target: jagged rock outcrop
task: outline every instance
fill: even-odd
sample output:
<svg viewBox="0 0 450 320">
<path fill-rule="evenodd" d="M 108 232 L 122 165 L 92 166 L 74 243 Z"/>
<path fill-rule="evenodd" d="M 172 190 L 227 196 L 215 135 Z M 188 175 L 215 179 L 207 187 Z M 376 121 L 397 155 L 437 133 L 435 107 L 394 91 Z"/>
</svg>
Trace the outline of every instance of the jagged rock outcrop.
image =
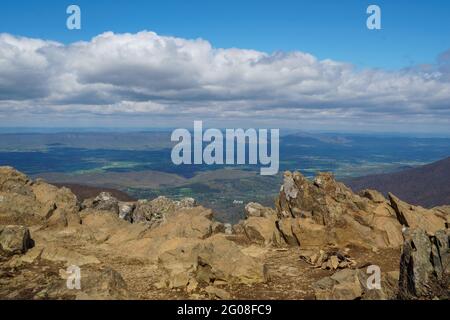
<svg viewBox="0 0 450 320">
<path fill-rule="evenodd" d="M 405 242 L 403 246 L 400 265 L 399 296 L 403 299 L 431 299 L 436 297 L 443 298 L 450 298 L 450 250 L 449 246 L 450 240 L 450 230 L 441 230 L 437 231 L 431 236 L 427 234 L 424 230 L 418 228 L 416 229 L 407 229 L 405 232 Z"/>
<path fill-rule="evenodd" d="M 147 200 L 145 199 L 134 202 L 126 202 L 118 201 L 110 192 L 103 192 L 94 198 L 86 199 L 82 204 L 82 209 L 86 210 L 102 212 L 109 212 L 115 214 L 121 219 L 131 223 L 144 223 L 152 227 L 156 227 L 166 221 L 168 216 L 183 209 L 192 208 L 196 206 L 195 200 L 191 198 L 184 198 L 178 201 L 176 200 L 172 200 L 162 196 L 152 200 Z"/>
<path fill-rule="evenodd" d="M 343 184 L 336 182 L 331 174 L 327 173 L 319 173 L 316 177 L 313 182 L 310 181 L 298 172 L 285 172 L 284 176 L 284 180 L 277 203 L 278 214 L 282 217 L 311 217 L 316 223 L 324 225 L 331 225 L 337 222 L 343 214 L 348 211 L 356 211 L 359 209 L 356 203 L 355 195 L 347 188 Z M 356 199 L 362 203 L 363 199 Z"/>
<path fill-rule="evenodd" d="M 437 214 L 436 210 L 431 210 L 416 206 L 411 205 L 404 202 L 399 199 L 392 194 L 389 194 L 389 197 L 391 204 L 395 211 L 398 219 L 401 224 L 405 226 L 413 229 L 420 228 L 433 235 L 436 231 L 445 229 L 446 219 Z"/>
<path fill-rule="evenodd" d="M 0 192 L 18 194 L 24 196 L 32 196 L 32 191 L 30 185 L 29 186 L 30 181 L 26 175 L 18 171 L 11 167 L 6 166 L 2 166 L 0 169 Z"/>
<path fill-rule="evenodd" d="M 314 181 L 310 181 L 298 172 L 286 172 L 283 185 L 276 203 L 276 211 L 256 203 L 250 203 L 246 205 L 246 219 L 233 227 L 235 233 L 245 235 L 248 240 L 258 244 L 280 246 L 284 245 L 308 247 L 341 246 L 352 244 L 372 248 L 399 248 L 403 243 L 402 226 L 393 207 L 382 195 L 373 190 L 365 190 L 359 195 L 355 194 L 341 183 L 335 181 L 332 175 L 328 173 L 319 173 Z"/>
<path fill-rule="evenodd" d="M 174 201 L 162 196 L 150 201 L 146 200 L 139 200 L 136 205 L 136 208 L 133 213 L 132 218 L 133 222 L 144 222 L 150 225 L 158 225 L 166 220 L 167 216 L 181 209 L 191 208 L 196 205 L 195 200 L 191 198 L 185 198 L 179 201 Z"/>
<path fill-rule="evenodd" d="M 66 187 L 58 188 L 45 182 L 45 181 L 39 179 L 31 184 L 31 187 L 36 199 L 45 210 L 42 212 L 46 214 L 44 217 L 47 221 L 47 225 L 52 226 L 59 226 L 66 227 L 70 225 L 78 225 L 81 221 L 79 217 L 80 206 L 77 197 Z"/>
<path fill-rule="evenodd" d="M 258 244 L 265 245 L 269 245 L 280 246 L 284 244 L 284 241 L 276 226 L 276 219 L 274 219 L 274 216 L 268 218 L 251 216 L 245 220 L 241 223 L 242 229 L 243 234 L 251 241 Z"/>
<path fill-rule="evenodd" d="M 359 195 L 355 194 L 343 184 L 335 181 L 331 173 L 319 173 L 313 181 L 309 181 L 299 172 L 285 172 L 284 181 L 276 205 L 279 219 L 278 225 L 281 232 L 289 244 L 302 244 L 300 236 L 304 234 L 303 241 L 306 244 L 316 237 L 318 241 L 311 245 L 324 245 L 329 244 L 343 246 L 350 243 L 365 246 L 380 248 L 388 247 L 399 248 L 403 243 L 402 226 L 408 226 L 416 227 L 423 224 L 428 231 L 432 232 L 444 228 L 445 220 L 439 217 L 437 210 L 427 210 L 409 205 L 390 194 L 388 202 L 379 192 L 372 190 L 364 190 Z M 306 225 L 302 232 L 295 232 L 298 226 Z M 314 237 L 314 231 L 319 233 Z"/>
<path fill-rule="evenodd" d="M 53 299 L 126 299 L 131 297 L 128 285 L 142 298 L 185 297 L 224 299 L 239 297 L 242 290 L 250 292 L 244 297 L 271 298 L 302 298 L 315 296 L 319 299 L 390 299 L 399 295 L 404 298 L 423 298 L 446 297 L 448 290 L 449 239 L 447 230 L 450 213 L 447 206 L 429 209 L 411 206 L 391 195 L 387 199 L 374 190 L 365 190 L 358 194 L 353 193 L 330 174 L 320 174 L 311 182 L 299 173 L 287 173 L 274 209 L 253 202 L 245 205 L 246 219 L 233 226 L 215 221 L 212 210 L 199 206 L 189 197 L 176 202 L 165 197 L 122 203 L 106 192 L 81 204 L 69 189 L 55 187 L 42 180 L 31 181 L 23 174 L 9 167 L 0 167 L 0 298 Z M 363 267 L 373 260 L 389 270 L 382 272 L 381 289 L 368 289 L 368 275 Z M 81 290 L 73 291 L 66 288 L 67 267 L 79 267 L 82 273 Z M 401 228 L 407 228 L 406 242 Z M 266 292 L 276 292 L 276 296 L 265 296 Z M 400 248 L 403 244 L 403 252 L 400 266 Z M 418 231 L 421 226 L 427 231 Z"/>
<path fill-rule="evenodd" d="M 164 276 L 160 279 L 158 287 L 165 288 L 181 288 L 187 290 L 193 290 L 194 282 L 202 286 L 213 284 L 217 281 L 222 281 L 228 283 L 251 283 L 267 281 L 263 263 L 245 254 L 237 244 L 225 238 L 225 226 L 213 220 L 213 211 L 199 206 L 188 208 L 194 202 L 182 203 L 172 202 L 165 198 L 159 198 L 157 202 L 164 202 L 163 212 L 164 218 L 154 223 L 136 223 L 130 224 L 122 220 L 112 212 L 108 214 L 98 214 L 94 211 L 86 211 L 83 215 L 83 227 L 93 231 L 92 236 L 105 247 L 114 246 L 123 256 L 146 261 L 150 263 L 157 263 L 159 269 L 163 271 Z M 147 201 L 152 205 L 154 210 L 155 202 Z"/>
<path fill-rule="evenodd" d="M 76 196 L 66 188 L 58 188 L 41 180 L 31 181 L 23 174 L 10 167 L 0 167 L 0 224 L 10 224 L 30 226 L 44 224 L 48 226 L 67 226 L 71 224 L 79 224 L 80 220 L 78 214 L 80 208 Z"/>
<path fill-rule="evenodd" d="M 108 211 L 112 212 L 116 214 L 119 214 L 119 202 L 111 193 L 107 192 L 101 192 L 97 197 L 85 200 L 82 205 L 83 208 L 94 209 L 100 211 Z"/>
<path fill-rule="evenodd" d="M 32 191 L 31 185 L 31 181 L 23 174 L 11 167 L 0 167 L 0 224 L 7 225 L 7 224 L 16 225 L 35 225 L 44 221 L 44 217 L 55 208 L 46 208 L 40 205 Z"/>
<path fill-rule="evenodd" d="M 206 239 L 212 235 L 216 225 L 213 219 L 213 211 L 199 206 L 191 209 L 181 209 L 177 212 L 173 212 L 170 216 L 165 217 L 165 221 L 160 223 L 159 227 L 153 227 L 143 234 L 143 238 L 158 238 L 158 239 L 179 237 L 180 238 L 189 238 Z"/>
<path fill-rule="evenodd" d="M 276 211 L 256 203 L 248 203 L 245 209 L 247 218 L 234 227 L 235 233 L 243 234 L 252 242 L 259 244 L 281 246 L 285 244 L 292 246 L 310 247 L 345 246 L 349 244 L 372 248 L 401 248 L 404 240 L 402 232 L 403 227 L 416 228 L 420 226 L 431 233 L 444 228 L 449 218 L 448 210 L 444 207 L 432 209 L 425 209 L 407 204 L 390 193 L 388 201 L 381 193 L 374 190 L 363 190 L 359 194 L 355 194 L 343 184 L 336 181 L 331 173 L 319 173 L 313 181 L 308 180 L 299 172 L 286 172 L 279 196 L 276 202 Z"/>
</svg>

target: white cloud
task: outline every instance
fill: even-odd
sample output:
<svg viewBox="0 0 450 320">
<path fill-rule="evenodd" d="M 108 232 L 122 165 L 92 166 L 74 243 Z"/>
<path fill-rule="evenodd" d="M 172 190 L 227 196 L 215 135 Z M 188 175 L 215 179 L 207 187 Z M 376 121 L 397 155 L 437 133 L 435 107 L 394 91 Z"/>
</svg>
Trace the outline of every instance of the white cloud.
<svg viewBox="0 0 450 320">
<path fill-rule="evenodd" d="M 358 70 L 350 64 L 329 60 L 319 60 L 308 53 L 296 52 L 270 54 L 252 50 L 213 48 L 209 42 L 200 39 L 194 40 L 160 36 L 152 32 L 142 32 L 135 34 L 114 34 L 109 32 L 100 35 L 87 42 L 81 42 L 65 45 L 50 41 L 0 34 L 0 114 L 20 117 L 26 114 L 29 118 L 45 114 L 61 117 L 74 115 L 99 120 L 105 115 L 116 116 L 126 122 L 128 117 L 148 115 L 150 120 L 169 121 L 195 118 L 216 120 L 227 119 L 245 123 L 249 119 L 254 122 L 280 124 L 298 121 L 322 124 L 360 125 L 377 123 L 381 126 L 393 127 L 400 123 L 406 123 L 431 125 L 435 123 L 450 125 L 450 78 L 448 53 L 442 54 L 435 65 L 389 72 L 377 69 Z"/>
</svg>

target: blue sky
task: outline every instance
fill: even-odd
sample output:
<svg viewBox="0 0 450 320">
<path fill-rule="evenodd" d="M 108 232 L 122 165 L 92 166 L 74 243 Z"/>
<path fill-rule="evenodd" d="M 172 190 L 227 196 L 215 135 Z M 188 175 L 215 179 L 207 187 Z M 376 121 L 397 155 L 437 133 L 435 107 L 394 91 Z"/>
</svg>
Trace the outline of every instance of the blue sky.
<svg viewBox="0 0 450 320">
<path fill-rule="evenodd" d="M 205 0 L 126 1 L 122 0 L 107 1 L 103 0 L 86 1 L 24 0 L 7 1 L 3 0 L 0 5 L 0 32 L 52 40 L 68 43 L 79 40 L 87 40 L 105 31 L 124 32 L 137 32 L 143 30 L 151 30 L 163 35 L 171 35 L 184 38 L 205 38 L 215 47 L 226 48 L 232 47 L 247 48 L 270 52 L 279 50 L 308 52 L 319 58 L 350 62 L 358 66 L 396 69 L 424 63 L 433 63 L 438 55 L 450 47 L 450 1 L 442 0 L 421 1 L 407 0 L 384 1 L 346 0 L 341 1 L 325 0 L 320 1 L 282 0 L 277 1 L 253 0 L 240 1 L 234 0 L 221 1 Z M 70 31 L 65 28 L 66 15 L 65 10 L 70 3 L 82 7 L 82 31 Z M 368 4 L 378 4 L 382 10 L 382 31 L 369 31 L 365 26 L 367 16 L 365 12 Z"/>
<path fill-rule="evenodd" d="M 153 127 L 191 127 L 194 120 L 204 120 L 205 126 L 228 127 L 257 126 L 321 131 L 396 132 L 450 133 L 450 1 L 399 0 L 381 1 L 349 0 L 334 1 L 254 0 L 126 1 L 122 0 L 60 1 L 2 1 L 0 5 L 0 126 Z M 67 8 L 71 3 L 81 6 L 82 30 L 66 29 Z M 381 7 L 381 30 L 369 30 L 366 26 L 367 8 L 371 3 Z"/>
</svg>

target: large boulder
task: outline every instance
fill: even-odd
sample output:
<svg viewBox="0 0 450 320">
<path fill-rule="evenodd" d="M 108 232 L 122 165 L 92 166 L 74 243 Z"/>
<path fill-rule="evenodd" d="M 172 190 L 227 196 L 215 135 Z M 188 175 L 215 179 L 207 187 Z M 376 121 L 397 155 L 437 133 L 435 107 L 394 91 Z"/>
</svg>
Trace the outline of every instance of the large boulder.
<svg viewBox="0 0 450 320">
<path fill-rule="evenodd" d="M 71 289 L 67 288 L 67 283 L 77 284 L 69 278 L 76 271 L 73 269 L 59 269 L 59 275 L 60 279 L 39 292 L 35 298 L 40 299 L 61 299 L 62 296 L 66 299 L 87 300 L 121 300 L 133 298 L 133 296 L 128 290 L 127 285 L 120 273 L 113 269 L 107 266 L 83 266 L 80 270 L 80 280 L 78 288 Z"/>
<path fill-rule="evenodd" d="M 220 231 L 220 224 L 213 220 L 213 215 L 211 210 L 199 206 L 189 209 L 182 209 L 168 216 L 166 221 L 154 226 L 143 223 L 128 223 L 113 214 L 105 214 L 99 215 L 94 212 L 86 215 L 83 219 L 83 226 L 92 232 L 92 236 L 103 240 L 107 246 L 112 245 L 124 255 L 149 260 L 154 262 L 162 252 L 173 249 L 179 245 L 176 239 L 189 239 L 190 242 L 205 239 Z"/>
<path fill-rule="evenodd" d="M 251 242 L 263 245 L 270 245 L 279 246 L 285 244 L 278 229 L 277 228 L 275 216 L 269 218 L 258 216 L 250 216 L 249 218 L 241 222 L 242 230 L 245 235 Z"/>
<path fill-rule="evenodd" d="M 123 300 L 132 298 L 132 294 L 128 290 L 127 285 L 120 273 L 109 267 L 102 267 L 101 269 L 87 270 L 82 271 L 81 283 L 81 287 L 80 291 L 76 293 L 76 300 Z"/>
<path fill-rule="evenodd" d="M 148 230 L 143 236 L 143 238 L 176 238 L 174 237 L 183 238 L 193 238 L 204 239 L 212 235 L 216 226 L 216 224 L 213 219 L 213 213 L 210 209 L 206 209 L 200 206 L 188 209 L 182 209 L 167 216 L 165 221 L 161 223 L 157 226 Z"/>
<path fill-rule="evenodd" d="M 389 197 L 392 208 L 395 210 L 397 217 L 398 221 L 403 225 L 410 228 L 414 229 L 418 228 L 422 229 L 431 234 L 434 234 L 436 231 L 441 230 L 446 228 L 446 220 L 443 218 L 433 210 L 423 208 L 418 206 L 414 206 L 409 204 L 402 201 L 393 194 L 389 193 Z"/>
<path fill-rule="evenodd" d="M 112 246 L 122 251 L 122 254 L 126 255 L 134 252 L 132 245 L 127 245 L 128 242 L 133 240 L 140 239 L 142 235 L 148 228 L 147 226 L 139 224 L 132 224 L 120 218 L 115 213 L 89 209 L 83 210 L 82 219 L 82 224 L 79 230 L 80 236 L 94 242 L 99 243 L 107 242 L 108 246 Z"/>
<path fill-rule="evenodd" d="M 450 263 L 449 243 L 450 239 L 448 230 L 437 231 L 434 236 L 430 236 L 422 229 L 417 228 L 415 229 L 407 229 L 405 232 L 405 241 L 402 250 L 400 265 L 399 294 L 400 298 L 405 299 L 413 299 L 417 298 L 424 299 L 431 299 L 435 297 L 450 297 L 450 271 L 449 267 Z"/>
<path fill-rule="evenodd" d="M 68 188 L 58 188 L 39 179 L 33 182 L 24 175 L 8 167 L 0 167 L 0 224 L 18 224 L 27 226 L 40 225 L 44 224 L 49 225 L 65 226 L 79 224 L 80 220 L 78 215 L 79 207 L 77 198 Z"/>
<path fill-rule="evenodd" d="M 54 209 L 53 207 L 43 209 L 40 203 L 36 200 L 34 196 L 18 194 L 16 193 L 8 193 L 0 192 L 0 224 L 5 225 L 22 225 L 27 226 L 40 225 L 44 223 L 48 214 L 49 216 Z M 42 213 L 46 211 L 46 215 Z"/>
<path fill-rule="evenodd" d="M 11 193 L 19 194 L 25 196 L 31 196 L 32 192 L 29 183 L 31 182 L 26 175 L 18 171 L 11 167 L 7 166 L 0 166 L 0 192 Z"/>
<path fill-rule="evenodd" d="M 313 284 L 313 287 L 315 294 L 317 300 L 353 300 L 361 298 L 363 292 L 362 287 L 359 280 L 358 274 L 358 270 L 346 269 L 334 273 L 332 276 L 323 278 Z"/>
<path fill-rule="evenodd" d="M 192 208 L 196 206 L 195 200 L 191 198 L 184 198 L 179 201 L 175 201 L 162 196 L 151 201 L 145 200 L 139 200 L 136 205 L 136 207 L 132 214 L 133 222 L 141 222 L 146 223 L 152 226 L 156 226 L 167 220 L 167 216 L 168 216 L 176 212 L 181 209 Z"/>
<path fill-rule="evenodd" d="M 398 272 L 386 272 L 381 275 L 380 283 L 380 287 L 369 287 L 368 282 L 369 275 L 365 269 L 344 269 L 338 271 L 332 275 L 321 279 L 315 282 L 312 286 L 317 300 L 390 300 L 395 299 L 397 294 Z"/>
<path fill-rule="evenodd" d="M 315 223 L 311 218 L 286 218 L 280 220 L 277 222 L 278 228 L 287 244 L 294 246 L 311 247 L 317 246 L 321 247 L 334 242 L 332 235 L 325 226 Z"/>
<path fill-rule="evenodd" d="M 207 281 L 208 277 L 210 282 L 214 282 L 219 280 L 231 283 L 237 283 L 250 284 L 264 282 L 267 280 L 267 271 L 263 263 L 256 259 L 244 254 L 236 244 L 227 240 L 222 235 L 217 235 L 208 239 L 198 247 L 198 262 L 199 266 L 197 276 L 200 281 Z"/>
<path fill-rule="evenodd" d="M 400 248 L 403 244 L 403 240 L 402 226 L 397 219 L 395 212 L 389 204 L 385 203 L 380 203 L 372 210 L 373 214 L 367 222 L 375 231 L 381 232 L 384 244 L 382 247 L 387 247 Z"/>
<path fill-rule="evenodd" d="M 41 208 L 41 216 L 47 220 L 47 225 L 52 226 L 64 227 L 78 225 L 81 221 L 79 216 L 80 206 L 77 197 L 72 193 L 70 189 L 64 187 L 60 188 L 47 183 L 41 179 L 37 179 L 31 186 L 34 195 L 36 199 L 40 204 Z"/>
<path fill-rule="evenodd" d="M 37 201 L 31 187 L 31 182 L 26 175 L 10 167 L 0 167 L 0 224 L 7 225 L 21 225 L 30 226 L 42 223 L 45 219 L 44 215 L 54 209 L 52 208 L 43 208 L 41 204 Z"/>
<path fill-rule="evenodd" d="M 31 238 L 30 234 L 29 229 L 23 226 L 11 225 L 6 226 L 0 226 L 0 253 L 3 252 L 9 255 L 20 254 L 24 254 L 28 249 L 33 248 L 34 242 Z"/>
<path fill-rule="evenodd" d="M 163 270 L 167 276 L 166 280 L 168 287 L 186 287 L 191 279 L 208 285 L 218 281 L 222 281 L 228 283 L 239 283 L 250 284 L 264 282 L 267 280 L 267 272 L 265 266 L 256 259 L 244 254 L 236 244 L 226 239 L 220 235 L 216 235 L 212 237 L 202 241 L 194 239 L 186 239 L 179 242 L 176 248 L 161 253 L 158 259 L 159 267 Z"/>
</svg>

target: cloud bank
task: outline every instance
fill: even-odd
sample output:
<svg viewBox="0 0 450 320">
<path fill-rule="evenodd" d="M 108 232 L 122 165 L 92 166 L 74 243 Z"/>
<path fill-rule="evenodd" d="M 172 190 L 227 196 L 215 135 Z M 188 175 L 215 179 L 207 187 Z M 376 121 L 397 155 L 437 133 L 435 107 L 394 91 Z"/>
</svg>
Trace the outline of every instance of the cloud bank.
<svg viewBox="0 0 450 320">
<path fill-rule="evenodd" d="M 339 127 L 375 127 L 393 130 L 398 127 L 425 126 L 429 128 L 450 128 L 450 51 L 441 54 L 435 64 L 394 71 L 375 69 L 360 70 L 351 64 L 330 60 L 319 60 L 311 54 L 300 52 L 276 52 L 271 54 L 254 50 L 214 48 L 209 42 L 200 39 L 192 40 L 158 35 L 152 32 L 141 32 L 134 34 L 115 34 L 107 31 L 88 42 L 78 42 L 66 45 L 52 41 L 19 37 L 8 34 L 0 34 L 0 117 L 31 123 L 40 119 L 56 119 L 70 123 L 70 119 L 86 119 L 95 124 L 107 119 L 126 124 L 136 119 L 146 125 L 163 126 L 197 119 L 217 123 L 232 122 L 251 125 L 300 127 L 316 126 L 320 129 Z"/>
</svg>

